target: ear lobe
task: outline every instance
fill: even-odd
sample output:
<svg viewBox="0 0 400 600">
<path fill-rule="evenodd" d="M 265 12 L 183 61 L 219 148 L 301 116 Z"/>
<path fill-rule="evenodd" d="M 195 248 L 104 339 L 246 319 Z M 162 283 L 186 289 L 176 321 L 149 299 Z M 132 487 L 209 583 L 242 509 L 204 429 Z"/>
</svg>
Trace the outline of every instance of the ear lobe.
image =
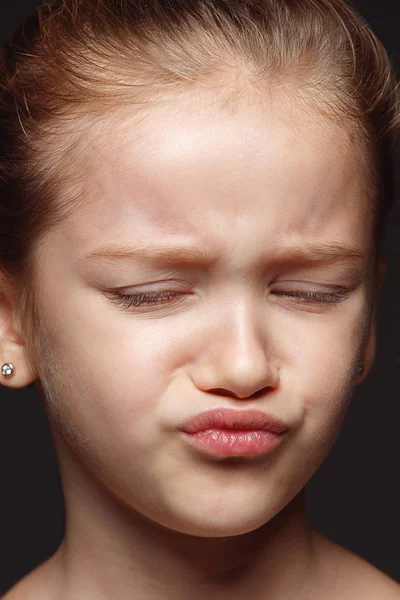
<svg viewBox="0 0 400 600">
<path fill-rule="evenodd" d="M 23 339 L 13 326 L 12 309 L 10 302 L 3 296 L 0 299 L 0 383 L 6 387 L 15 388 L 22 388 L 26 387 L 36 380 L 37 376 L 31 372 L 25 353 L 25 347 Z M 2 374 L 1 367 L 10 362 L 14 368 L 13 374 L 8 378 Z"/>
</svg>

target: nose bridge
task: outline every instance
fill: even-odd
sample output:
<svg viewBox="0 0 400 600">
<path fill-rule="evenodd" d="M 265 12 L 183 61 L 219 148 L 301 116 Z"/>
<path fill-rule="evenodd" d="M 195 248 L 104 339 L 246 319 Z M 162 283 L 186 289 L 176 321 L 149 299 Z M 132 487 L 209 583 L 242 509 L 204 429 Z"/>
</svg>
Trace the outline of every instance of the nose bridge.
<svg viewBox="0 0 400 600">
<path fill-rule="evenodd" d="M 264 344 L 263 325 L 257 311 L 254 300 L 250 298 L 245 299 L 230 305 L 225 304 L 222 311 L 222 325 L 223 339 L 227 338 L 228 346 L 234 355 L 238 355 L 240 362 L 247 362 L 250 354 L 252 355 L 254 360 L 255 353 L 264 355 Z"/>
<path fill-rule="evenodd" d="M 276 387 L 278 380 L 278 370 L 272 354 L 272 348 L 265 311 L 258 304 L 253 294 L 249 293 L 239 302 L 225 303 L 204 333 L 201 366 L 197 373 L 197 384 L 203 389 L 227 393 L 242 398 L 251 396 L 267 387 Z"/>
</svg>

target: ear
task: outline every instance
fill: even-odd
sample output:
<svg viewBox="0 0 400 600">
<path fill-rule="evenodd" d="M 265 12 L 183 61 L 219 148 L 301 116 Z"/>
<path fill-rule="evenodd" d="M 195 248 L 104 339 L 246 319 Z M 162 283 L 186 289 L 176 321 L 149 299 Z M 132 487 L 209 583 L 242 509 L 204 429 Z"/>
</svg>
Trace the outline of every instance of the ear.
<svg viewBox="0 0 400 600">
<path fill-rule="evenodd" d="M 377 268 L 376 281 L 373 302 L 373 308 L 371 314 L 368 333 L 360 359 L 364 366 L 363 372 L 357 376 L 356 384 L 358 385 L 366 379 L 370 372 L 374 361 L 376 350 L 376 302 L 383 283 L 386 271 L 386 264 L 383 259 L 380 259 Z"/>
<path fill-rule="evenodd" d="M 370 323 L 368 335 L 360 360 L 364 367 L 363 373 L 357 374 L 356 385 L 358 385 L 366 379 L 370 372 L 374 361 L 376 350 L 376 336 L 375 313 L 375 308 L 372 313 Z"/>
<path fill-rule="evenodd" d="M 4 287 L 0 297 L 0 383 L 6 387 L 15 388 L 24 388 L 30 384 L 38 378 L 37 373 L 32 373 L 26 357 L 26 348 L 21 334 L 19 333 L 17 324 L 15 322 L 15 312 L 13 308 L 15 305 L 15 297 L 9 292 L 5 293 Z M 14 368 L 14 373 L 9 377 L 3 376 L 1 368 L 5 363 L 11 363 Z"/>
</svg>

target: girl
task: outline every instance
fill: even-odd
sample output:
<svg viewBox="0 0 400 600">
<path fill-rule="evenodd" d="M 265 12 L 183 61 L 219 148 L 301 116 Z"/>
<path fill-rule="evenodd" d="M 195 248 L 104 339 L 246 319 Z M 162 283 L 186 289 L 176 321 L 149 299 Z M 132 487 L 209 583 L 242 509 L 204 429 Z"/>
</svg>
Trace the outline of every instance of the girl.
<svg viewBox="0 0 400 600">
<path fill-rule="evenodd" d="M 55 554 L 5 594 L 7 600 L 205 599 L 390 600 L 400 598 L 400 586 L 369 564 L 315 532 L 305 519 L 304 487 L 335 442 L 353 390 L 370 372 L 375 350 L 375 306 L 385 270 L 380 244 L 392 200 L 392 151 L 398 120 L 397 87 L 386 53 L 363 21 L 341 0 L 57 0 L 33 12 L 4 48 L 1 102 L 1 357 L 3 385 L 20 389 L 34 382 L 49 420 L 59 462 L 66 505 L 66 535 Z"/>
</svg>

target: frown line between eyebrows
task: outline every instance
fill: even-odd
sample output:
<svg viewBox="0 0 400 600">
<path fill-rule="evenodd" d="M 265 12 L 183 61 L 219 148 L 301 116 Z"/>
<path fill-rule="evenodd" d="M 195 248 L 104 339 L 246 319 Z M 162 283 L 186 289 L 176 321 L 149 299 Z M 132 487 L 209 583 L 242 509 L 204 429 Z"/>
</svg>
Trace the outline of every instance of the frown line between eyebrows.
<svg viewBox="0 0 400 600">
<path fill-rule="evenodd" d="M 153 245 L 149 244 L 138 247 L 110 244 L 91 251 L 78 258 L 78 262 L 85 264 L 92 261 L 105 261 L 109 262 L 134 261 L 148 263 L 156 267 L 160 267 L 185 265 L 203 267 L 215 265 L 222 260 L 222 255 L 209 248 L 196 246 L 169 246 L 157 244 Z M 335 243 L 314 244 L 295 246 L 286 246 L 281 248 L 265 250 L 260 258 L 260 263 L 291 264 L 303 266 L 310 265 L 322 266 L 337 263 L 343 263 L 355 266 L 362 267 L 365 260 L 365 256 L 362 250 L 354 246 Z"/>
</svg>

